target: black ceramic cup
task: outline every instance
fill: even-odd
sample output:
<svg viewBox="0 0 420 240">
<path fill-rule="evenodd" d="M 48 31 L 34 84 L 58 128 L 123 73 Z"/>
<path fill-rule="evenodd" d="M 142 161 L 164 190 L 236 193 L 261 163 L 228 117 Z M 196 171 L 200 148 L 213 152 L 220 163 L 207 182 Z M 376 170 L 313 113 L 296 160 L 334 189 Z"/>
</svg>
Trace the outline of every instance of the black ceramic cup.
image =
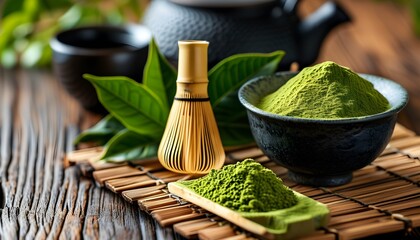
<svg viewBox="0 0 420 240">
<path fill-rule="evenodd" d="M 106 111 L 99 101 L 95 90 L 91 83 L 84 79 L 82 75 L 86 73 L 101 76 L 127 76 L 139 82 L 143 81 L 142 80 L 143 69 L 147 59 L 148 52 L 148 48 L 151 38 L 151 33 L 146 27 L 139 25 L 130 25 L 121 27 L 113 26 L 91 26 L 72 29 L 61 32 L 51 39 L 50 44 L 53 51 L 53 69 L 55 74 L 65 88 L 72 96 L 78 100 L 85 109 L 98 113 L 104 114 Z"/>
</svg>

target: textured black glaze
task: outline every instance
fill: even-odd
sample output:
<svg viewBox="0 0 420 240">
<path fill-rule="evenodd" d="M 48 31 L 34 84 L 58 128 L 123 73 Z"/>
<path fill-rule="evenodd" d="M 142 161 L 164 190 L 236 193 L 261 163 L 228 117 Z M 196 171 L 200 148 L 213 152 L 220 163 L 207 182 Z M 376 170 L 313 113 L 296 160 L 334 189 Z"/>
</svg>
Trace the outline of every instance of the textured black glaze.
<svg viewBox="0 0 420 240">
<path fill-rule="evenodd" d="M 299 62 L 302 67 L 313 63 L 318 55 L 322 41 L 329 31 L 339 24 L 350 20 L 348 16 L 341 7 L 332 2 L 328 2 L 312 15 L 303 21 L 299 20 L 296 13 L 297 0 L 288 0 L 289 4 L 282 8 L 276 4 L 276 1 L 248 7 L 217 8 L 191 7 L 173 3 L 168 0 L 153 0 L 147 10 L 143 22 L 152 32 L 162 52 L 171 62 L 176 63 L 178 55 L 177 40 L 198 39 L 209 41 L 209 65 L 212 66 L 224 58 L 238 53 L 259 52 L 266 53 L 278 50 L 284 50 L 286 54 L 279 67 L 283 69 L 289 69 L 291 62 Z"/>
<path fill-rule="evenodd" d="M 151 33 L 147 28 L 140 26 L 127 26 L 123 27 L 101 26 L 93 26 L 73 29 L 59 33 L 51 40 L 51 46 L 53 50 L 53 66 L 54 72 L 64 87 L 72 96 L 78 100 L 85 109 L 99 113 L 106 113 L 106 111 L 100 103 L 95 90 L 91 84 L 81 76 L 86 73 L 101 76 L 127 76 L 139 82 L 142 82 L 142 77 L 143 69 L 147 59 L 148 47 L 151 37 Z"/>
<path fill-rule="evenodd" d="M 388 80 L 370 75 L 361 75 L 366 79 L 373 83 L 376 89 L 386 97 L 391 105 L 391 109 L 386 112 L 361 118 L 354 118 L 331 120 L 306 119 L 281 116 L 265 112 L 255 107 L 262 97 L 276 90 L 295 74 L 293 73 L 283 73 L 276 76 L 264 77 L 252 80 L 244 85 L 239 92 L 240 101 L 246 107 L 252 133 L 258 145 L 269 158 L 288 169 L 290 177 L 298 183 L 319 186 L 331 186 L 344 184 L 350 181 L 352 172 L 367 165 L 380 155 L 389 141 L 395 125 L 398 112 L 404 107 L 408 100 L 407 92 L 398 84 Z"/>
</svg>

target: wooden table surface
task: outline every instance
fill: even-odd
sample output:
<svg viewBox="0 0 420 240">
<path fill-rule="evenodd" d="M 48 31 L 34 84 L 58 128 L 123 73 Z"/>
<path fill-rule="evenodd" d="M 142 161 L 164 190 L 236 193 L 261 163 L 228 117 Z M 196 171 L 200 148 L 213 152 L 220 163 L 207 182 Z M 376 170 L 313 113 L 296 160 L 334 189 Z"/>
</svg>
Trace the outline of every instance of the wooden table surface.
<svg viewBox="0 0 420 240">
<path fill-rule="evenodd" d="M 145 214 L 140 211 L 137 206 L 129 204 L 116 194 L 95 186 L 90 179 L 82 177 L 77 167 L 64 168 L 63 155 L 74 148 L 72 142 L 81 129 L 93 124 L 99 117 L 84 112 L 75 101 L 67 95 L 49 71 L 12 71 L 1 70 L 0 75 L 0 176 L 2 191 L 0 233 L 3 239 L 32 238 L 95 239 L 172 239 L 173 234 L 171 229 L 161 229 Z M 410 103 L 400 116 L 400 123 L 420 133 L 420 67 L 420 41 L 413 36 L 407 11 L 388 2 L 370 1 L 340 1 L 353 17 L 353 22 L 334 30 L 323 46 L 319 60 L 333 60 L 357 71 L 384 76 L 401 83 L 410 92 Z M 304 8 L 309 9 L 315 7 L 318 1 L 305 1 Z"/>
</svg>

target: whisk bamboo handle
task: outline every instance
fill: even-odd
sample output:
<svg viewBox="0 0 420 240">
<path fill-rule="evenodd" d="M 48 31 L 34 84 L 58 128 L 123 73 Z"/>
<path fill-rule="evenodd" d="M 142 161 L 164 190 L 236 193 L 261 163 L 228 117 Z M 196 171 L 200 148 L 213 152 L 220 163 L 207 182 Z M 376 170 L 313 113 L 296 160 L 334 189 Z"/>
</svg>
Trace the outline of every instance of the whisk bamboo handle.
<svg viewBox="0 0 420 240">
<path fill-rule="evenodd" d="M 177 83 L 208 83 L 208 74 L 207 76 L 208 66 L 207 68 L 208 62 L 207 58 L 208 44 L 210 44 L 206 41 L 196 41 L 192 40 L 188 41 L 178 41 L 179 49 L 179 57 L 178 72 Z"/>
</svg>

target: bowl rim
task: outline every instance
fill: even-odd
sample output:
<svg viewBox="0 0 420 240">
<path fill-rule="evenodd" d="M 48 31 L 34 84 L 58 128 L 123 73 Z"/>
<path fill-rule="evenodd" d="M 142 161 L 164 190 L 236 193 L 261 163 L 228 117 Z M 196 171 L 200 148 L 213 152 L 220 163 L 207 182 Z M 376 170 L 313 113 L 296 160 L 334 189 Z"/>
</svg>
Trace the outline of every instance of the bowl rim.
<svg viewBox="0 0 420 240">
<path fill-rule="evenodd" d="M 371 83 L 370 79 L 375 79 L 375 81 L 381 81 L 386 82 L 393 85 L 397 90 L 402 92 L 403 97 L 397 104 L 386 111 L 379 113 L 371 115 L 358 117 L 344 118 L 334 119 L 323 119 L 305 118 L 288 116 L 284 116 L 269 112 L 263 110 L 257 107 L 252 104 L 244 97 L 244 93 L 251 85 L 255 84 L 262 79 L 269 77 L 277 77 L 279 76 L 296 74 L 299 72 L 287 71 L 281 71 L 283 72 L 278 72 L 272 75 L 266 75 L 254 78 L 248 81 L 241 86 L 238 92 L 238 96 L 239 100 L 244 107 L 249 111 L 261 116 L 284 121 L 289 122 L 321 123 L 336 124 L 346 124 L 351 123 L 366 122 L 385 118 L 396 114 L 404 108 L 408 102 L 408 98 L 409 98 L 407 90 L 398 83 L 389 79 L 379 76 L 370 74 L 360 73 L 356 73 L 358 74 Z"/>
<path fill-rule="evenodd" d="M 93 25 L 74 28 L 58 32 L 57 34 L 50 39 L 50 45 L 53 51 L 59 53 L 69 55 L 96 56 L 127 52 L 133 52 L 140 51 L 147 47 L 152 37 L 151 31 L 146 27 L 142 25 L 136 24 L 127 24 L 122 26 L 106 25 Z M 116 30 L 125 32 L 127 34 L 134 36 L 133 38 L 137 44 L 135 45 L 130 45 L 130 48 L 124 47 L 96 48 L 89 48 L 79 47 L 72 45 L 66 43 L 60 40 L 63 36 L 76 33 L 81 31 L 85 31 L 87 30 L 117 31 Z"/>
</svg>

